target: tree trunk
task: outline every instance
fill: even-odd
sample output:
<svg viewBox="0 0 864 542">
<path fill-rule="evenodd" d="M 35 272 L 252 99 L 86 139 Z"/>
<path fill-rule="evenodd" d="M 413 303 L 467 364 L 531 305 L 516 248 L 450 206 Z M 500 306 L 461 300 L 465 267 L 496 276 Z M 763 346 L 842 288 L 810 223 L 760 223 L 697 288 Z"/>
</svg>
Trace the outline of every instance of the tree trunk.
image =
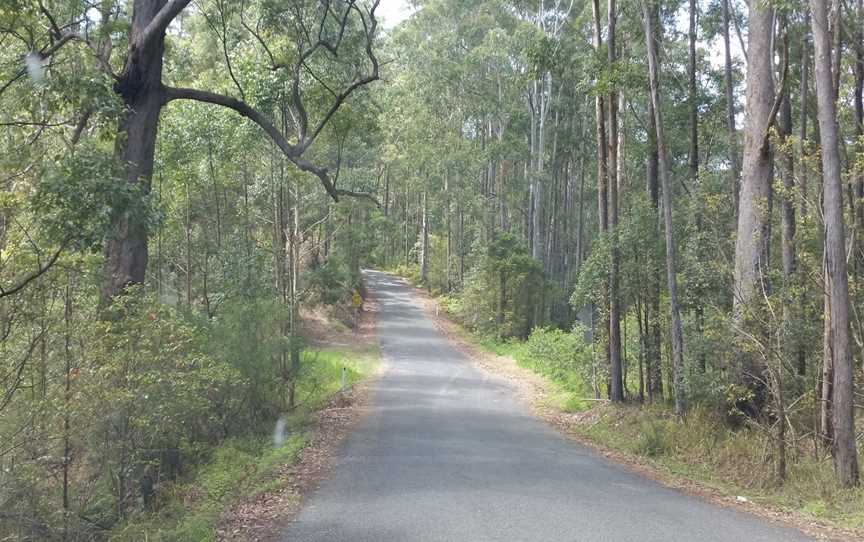
<svg viewBox="0 0 864 542">
<path fill-rule="evenodd" d="M 830 352 L 825 352 L 833 361 L 833 422 L 834 436 L 833 449 L 835 468 L 840 483 L 845 487 L 857 485 L 859 478 L 859 471 L 855 436 L 853 394 L 853 373 L 850 347 L 849 298 L 845 251 L 845 239 L 840 168 L 838 122 L 834 94 L 831 60 L 831 49 L 826 6 L 822 0 L 810 0 L 814 46 L 814 61 L 818 108 L 818 117 L 822 148 L 823 196 L 823 211 L 825 219 L 825 245 L 826 259 L 825 290 L 830 301 L 830 311 L 825 315 L 830 316 Z"/>
<path fill-rule="evenodd" d="M 689 0 L 689 28 L 688 37 L 689 47 L 688 70 L 688 97 L 689 119 L 689 169 L 690 187 L 696 187 L 698 180 L 699 159 L 698 148 L 698 115 L 696 71 L 696 41 L 697 37 L 696 28 L 697 9 L 696 0 Z"/>
<path fill-rule="evenodd" d="M 648 57 L 651 100 L 653 104 L 659 160 L 660 179 L 662 190 L 666 253 L 667 280 L 669 295 L 672 353 L 674 408 L 676 415 L 682 416 L 684 412 L 683 369 L 683 336 L 678 297 L 676 269 L 676 254 L 673 233 L 672 199 L 669 167 L 665 139 L 659 83 L 659 65 L 651 25 L 651 17 L 647 2 L 642 3 Z"/>
<path fill-rule="evenodd" d="M 795 331 L 795 321 L 802 309 L 795 306 L 795 299 L 791 296 L 796 280 L 796 264 L 795 241 L 796 227 L 795 206 L 794 156 L 790 140 L 792 133 L 792 112 L 789 88 L 782 90 L 783 96 L 779 114 L 779 133 L 782 151 L 779 157 L 779 170 L 784 189 L 781 200 L 781 255 L 784 286 L 783 303 L 783 338 L 784 358 L 790 361 L 797 355 L 800 360 L 804 353 Z M 789 51 L 788 24 L 784 18 L 783 42 L 781 52 L 784 58 L 784 64 L 788 63 Z"/>
<path fill-rule="evenodd" d="M 616 90 L 612 89 L 608 96 L 608 185 L 609 205 L 608 216 L 611 239 L 611 256 L 609 280 L 609 339 L 608 344 L 610 368 L 610 400 L 621 403 L 625 399 L 622 378 L 620 312 L 619 285 L 619 256 L 617 227 L 618 223 L 618 183 L 617 179 L 618 169 L 618 102 Z M 608 69 L 612 71 L 616 58 L 615 34 L 616 28 L 616 0 L 608 0 L 608 30 L 607 35 Z"/>
<path fill-rule="evenodd" d="M 595 121 L 596 129 L 597 167 L 598 218 L 600 234 L 605 235 L 608 231 L 608 208 L 607 157 L 604 98 L 599 92 L 595 98 Z M 592 0 L 594 34 L 593 32 L 593 42 L 596 52 L 600 53 L 602 44 L 599 0 Z M 601 307 L 607 308 L 609 296 L 607 280 L 601 286 Z M 609 321 L 604 309 L 598 328 L 604 330 L 608 335 Z M 605 366 L 609 367 L 609 351 L 607 346 L 604 350 Z M 608 390 L 611 395 L 611 385 Z"/>
<path fill-rule="evenodd" d="M 864 0 L 857 0 L 857 13 L 858 21 L 856 25 L 855 42 L 855 58 L 854 75 L 855 79 L 854 94 L 856 152 L 860 157 L 864 152 L 864 28 L 862 28 L 862 17 L 864 17 Z M 856 174 L 855 203 L 856 244 L 855 251 L 855 269 L 856 277 L 860 279 L 864 273 L 864 175 L 860 171 Z"/>
<path fill-rule="evenodd" d="M 775 94 L 772 61 L 773 54 L 772 43 L 774 10 L 760 2 L 754 2 L 750 4 L 748 39 L 747 94 L 744 152 L 735 253 L 735 263 L 733 293 L 733 321 L 737 329 L 749 329 L 758 318 L 754 317 L 760 305 L 762 280 L 767 271 L 765 248 L 767 247 L 767 230 L 770 220 L 768 209 L 771 188 L 772 164 L 767 137 Z M 764 361 L 741 344 L 736 351 L 737 368 L 735 373 L 743 385 L 755 393 L 754 400 L 745 402 L 749 415 L 758 412 L 764 399 Z"/>
<path fill-rule="evenodd" d="M 451 211 L 449 179 L 449 170 L 445 170 L 444 179 L 444 213 L 446 234 L 445 255 L 445 290 L 448 294 L 452 289 L 451 275 L 451 264 L 452 248 L 451 241 L 452 237 L 451 230 Z"/>
<path fill-rule="evenodd" d="M 300 187 L 299 176 L 294 175 L 294 191 L 292 201 L 291 219 L 290 230 L 286 236 L 288 244 L 287 253 L 290 259 L 288 268 L 289 274 L 287 282 L 289 313 L 288 329 L 289 349 L 288 398 L 288 409 L 293 410 L 296 406 L 296 382 L 300 371 L 301 341 L 299 335 L 300 311 L 300 291 L 299 287 L 300 267 L 300 244 L 301 240 L 300 221 Z"/>
<path fill-rule="evenodd" d="M 427 193 L 424 191 L 422 195 L 421 244 L 421 263 L 420 261 L 421 280 L 424 285 L 428 285 L 429 257 L 429 243 L 428 216 Z"/>
<path fill-rule="evenodd" d="M 124 178 L 127 183 L 139 186 L 143 196 L 149 194 L 152 176 L 159 117 L 165 98 L 161 80 L 164 48 L 164 30 L 142 48 L 136 46 L 139 38 L 163 6 L 166 0 L 135 0 L 129 37 L 130 47 L 123 70 L 113 89 L 122 99 L 125 110 L 119 126 L 115 146 L 115 157 L 125 167 Z M 146 221 L 139 218 L 133 210 L 117 209 L 113 218 L 111 231 L 105 243 L 105 258 L 101 296 L 104 305 L 131 283 L 144 283 L 148 257 L 148 233 Z"/>
<path fill-rule="evenodd" d="M 660 303 L 661 271 L 654 261 L 653 253 L 649 265 L 648 300 L 645 308 L 646 318 L 646 365 L 648 400 L 663 399 L 663 387 L 661 355 Z M 648 155 L 646 167 L 646 188 L 655 219 L 653 234 L 659 237 L 660 231 L 659 189 L 657 135 L 655 115 L 649 87 L 648 114 Z M 660 38 L 657 34 L 657 25 L 659 20 L 656 3 L 652 2 L 649 9 L 651 39 L 658 43 Z"/>
<path fill-rule="evenodd" d="M 808 183 L 807 175 L 809 171 L 806 164 L 807 142 L 807 129 L 809 97 L 809 68 L 810 64 L 809 53 L 809 42 L 810 12 L 805 9 L 805 18 L 804 22 L 806 29 L 801 42 L 801 76 L 799 92 L 799 146 L 798 150 L 799 160 L 799 190 L 800 196 L 799 213 L 802 220 L 806 218 L 808 207 Z"/>
</svg>

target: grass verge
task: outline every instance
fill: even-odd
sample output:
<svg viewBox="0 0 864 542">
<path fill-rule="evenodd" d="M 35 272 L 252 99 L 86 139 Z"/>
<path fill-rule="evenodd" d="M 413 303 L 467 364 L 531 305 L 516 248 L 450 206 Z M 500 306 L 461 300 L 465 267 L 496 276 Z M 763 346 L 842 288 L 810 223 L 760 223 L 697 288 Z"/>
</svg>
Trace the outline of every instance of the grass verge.
<svg viewBox="0 0 864 542">
<path fill-rule="evenodd" d="M 304 352 L 303 369 L 297 388 L 298 408 L 283 420 L 285 431 L 276 438 L 277 429 L 271 434 L 255 434 L 229 439 L 211 451 L 209 459 L 186 478 L 161 489 L 157 512 L 136 514 L 113 531 L 110 539 L 115 541 L 186 542 L 204 542 L 217 540 L 216 527 L 224 510 L 236 502 L 275 490 L 289 483 L 283 475 L 286 467 L 294 464 L 311 439 L 311 420 L 314 413 L 329 404 L 342 386 L 342 367 L 346 369 L 346 381 L 350 387 L 375 373 L 379 359 L 378 345 L 362 347 L 324 347 Z"/>
</svg>

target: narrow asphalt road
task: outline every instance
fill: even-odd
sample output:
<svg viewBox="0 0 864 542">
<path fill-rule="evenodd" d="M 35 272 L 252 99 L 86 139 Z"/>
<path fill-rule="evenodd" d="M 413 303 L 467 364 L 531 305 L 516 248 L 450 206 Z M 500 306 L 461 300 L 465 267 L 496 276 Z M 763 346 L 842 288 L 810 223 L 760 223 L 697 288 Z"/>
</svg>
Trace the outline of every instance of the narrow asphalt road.
<svg viewBox="0 0 864 542">
<path fill-rule="evenodd" d="M 336 471 L 310 498 L 284 535 L 284 541 L 358 542 L 529 541 L 745 542 L 810 540 L 797 531 L 776 527 L 758 518 L 710 504 L 659 485 L 611 463 L 565 439 L 523 409 L 506 383 L 477 370 L 436 328 L 406 285 L 389 275 L 368 270 L 366 278 L 379 303 L 378 327 L 385 372 L 376 383 L 370 412 L 347 439 L 337 459 Z"/>
</svg>

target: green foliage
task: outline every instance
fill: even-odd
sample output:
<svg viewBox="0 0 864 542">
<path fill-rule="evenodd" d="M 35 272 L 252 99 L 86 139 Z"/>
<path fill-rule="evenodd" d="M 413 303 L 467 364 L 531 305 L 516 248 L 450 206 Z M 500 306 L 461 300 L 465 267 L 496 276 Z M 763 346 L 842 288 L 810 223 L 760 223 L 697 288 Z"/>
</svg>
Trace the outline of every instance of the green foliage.
<svg viewBox="0 0 864 542">
<path fill-rule="evenodd" d="M 323 266 L 311 270 L 308 277 L 308 284 L 313 296 L 310 300 L 313 304 L 321 303 L 325 305 L 334 305 L 347 299 L 351 294 L 355 286 L 355 281 L 349 270 L 332 260 L 328 260 Z"/>
<path fill-rule="evenodd" d="M 105 236 L 110 234 L 110 226 L 114 217 L 120 213 L 129 213 L 134 223 L 146 225 L 151 221 L 148 197 L 144 197 L 144 189 L 139 185 L 125 182 L 111 152 L 105 150 L 102 145 L 83 144 L 76 152 L 48 165 L 35 194 L 32 204 L 35 212 L 39 214 L 43 233 L 57 243 L 72 243 L 85 250 L 98 251 Z"/>
<path fill-rule="evenodd" d="M 112 540 L 133 542 L 143 538 L 163 542 L 184 542 L 188 540 L 215 540 L 218 519 L 229 505 L 239 500 L 253 498 L 257 495 L 285 487 L 284 467 L 295 462 L 300 452 L 308 444 L 310 414 L 325 405 L 341 387 L 342 367 L 347 369 L 347 382 L 350 387 L 369 375 L 377 368 L 378 351 L 359 352 L 355 350 L 323 349 L 305 353 L 298 385 L 298 409 L 283 418 L 285 438 L 282 444 L 273 443 L 273 419 L 261 430 L 242 436 L 228 438 L 204 454 L 206 459 L 189 475 L 160 489 L 157 510 L 138 513 L 112 531 Z"/>
<path fill-rule="evenodd" d="M 541 265 L 528 254 L 527 247 L 512 235 L 503 233 L 492 242 L 483 255 L 477 267 L 467 278 L 458 302 L 453 305 L 455 315 L 468 327 L 482 334 L 503 337 L 517 336 L 526 337 L 530 331 L 529 327 L 532 317 L 531 309 L 535 297 L 542 292 L 545 285 Z"/>
<path fill-rule="evenodd" d="M 223 510 L 233 501 L 267 490 L 278 475 L 282 466 L 293 463 L 307 442 L 306 435 L 298 432 L 290 435 L 282 445 L 274 446 L 269 438 L 256 436 L 227 440 L 214 449 L 208 461 L 198 470 L 190 481 L 176 484 L 164 492 L 166 500 L 157 514 L 145 513 L 136 515 L 112 533 L 112 540 L 133 542 L 143 538 L 160 542 L 211 541 L 216 539 L 215 526 Z"/>
<path fill-rule="evenodd" d="M 578 325 L 572 332 L 566 332 L 559 329 L 543 328 L 535 328 L 532 332 L 525 344 L 524 355 L 520 360 L 537 372 L 557 382 L 565 383 L 574 390 L 583 390 L 587 388 L 585 384 L 590 377 L 590 369 L 593 357 L 590 346 L 582 340 L 583 330 Z"/>
<path fill-rule="evenodd" d="M 280 334 L 280 324 L 287 318 L 286 309 L 276 299 L 259 297 L 229 299 L 222 304 L 219 315 L 200 329 L 204 338 L 202 345 L 211 356 L 234 368 L 244 385 L 239 388 L 233 398 L 232 410 L 226 412 L 227 416 L 223 421 L 224 433 L 231 434 L 275 417 L 280 410 L 282 393 L 279 366 L 279 354 L 288 349 L 288 341 Z"/>
</svg>

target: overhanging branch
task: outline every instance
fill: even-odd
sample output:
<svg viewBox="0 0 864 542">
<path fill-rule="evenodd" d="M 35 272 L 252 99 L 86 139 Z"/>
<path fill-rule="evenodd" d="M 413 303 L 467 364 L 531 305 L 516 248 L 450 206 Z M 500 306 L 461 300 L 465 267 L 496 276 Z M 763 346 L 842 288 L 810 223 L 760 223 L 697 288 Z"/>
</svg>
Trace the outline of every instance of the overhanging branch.
<svg viewBox="0 0 864 542">
<path fill-rule="evenodd" d="M 378 204 L 374 197 L 369 194 L 336 188 L 326 167 L 317 166 L 301 157 L 306 148 L 292 145 L 286 140 L 284 136 L 265 116 L 245 102 L 232 97 L 202 90 L 187 88 L 165 87 L 165 102 L 184 99 L 217 105 L 230 109 L 249 119 L 260 127 L 279 148 L 287 159 L 302 171 L 314 174 L 318 177 L 327 193 L 337 202 L 341 196 L 367 198 Z"/>
</svg>

